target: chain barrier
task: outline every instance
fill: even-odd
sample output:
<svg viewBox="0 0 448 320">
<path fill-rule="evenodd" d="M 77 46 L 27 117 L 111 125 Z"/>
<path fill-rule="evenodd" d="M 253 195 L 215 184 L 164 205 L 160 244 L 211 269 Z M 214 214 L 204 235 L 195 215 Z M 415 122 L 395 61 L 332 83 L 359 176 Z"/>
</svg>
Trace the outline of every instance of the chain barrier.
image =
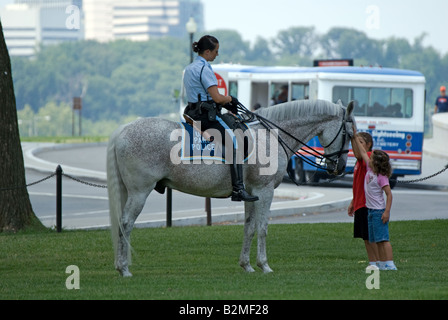
<svg viewBox="0 0 448 320">
<path fill-rule="evenodd" d="M 54 172 L 46 177 L 31 183 L 27 184 L 23 186 L 19 186 L 4 188 L 0 188 L 0 192 L 3 191 L 15 190 L 17 189 L 26 188 L 40 183 L 52 178 L 53 177 L 57 175 L 57 171 Z M 62 171 L 61 173 L 62 175 L 75 181 L 80 183 L 94 187 L 101 188 L 107 188 L 107 185 L 105 185 L 97 184 L 82 180 L 65 173 Z"/>
<path fill-rule="evenodd" d="M 35 185 L 51 178 L 55 176 L 56 174 L 56 172 L 55 172 L 50 175 L 44 178 L 34 182 L 27 184 L 23 186 L 19 186 L 6 188 L 0 188 L 0 191 L 6 191 L 18 189 L 29 187 Z"/>
<path fill-rule="evenodd" d="M 389 179 L 392 181 L 397 183 L 398 184 L 405 184 L 416 183 L 430 179 L 448 170 L 448 163 L 444 168 L 437 172 L 431 175 L 424 177 L 412 180 L 407 180 Z M 309 184 L 316 185 L 320 183 L 309 182 L 312 181 L 318 170 L 315 170 L 312 176 L 310 176 L 307 180 L 307 181 L 301 183 L 296 181 L 290 177 L 290 178 L 296 185 L 300 186 Z M 345 177 L 346 175 L 353 174 L 353 171 L 348 171 L 350 172 L 345 172 L 342 174 L 338 176 L 324 180 L 323 179 L 322 183 L 330 183 L 334 181 L 339 180 Z"/>
<path fill-rule="evenodd" d="M 60 165 L 58 165 L 55 172 L 44 178 L 31 183 L 27 184 L 23 186 L 18 186 L 7 188 L 0 188 L 0 192 L 9 190 L 13 190 L 32 186 L 47 180 L 55 176 L 56 176 L 56 228 L 57 232 L 62 232 L 62 175 L 75 181 L 89 186 L 101 188 L 107 188 L 107 185 L 104 185 L 88 182 L 64 173 Z M 429 179 L 442 173 L 448 169 L 448 163 L 443 169 L 436 173 L 426 177 L 418 179 L 405 181 L 401 181 L 397 180 L 397 183 L 413 183 L 423 181 Z M 168 192 L 167 204 L 167 226 L 171 226 L 171 198 Z M 342 178 L 346 175 L 353 172 L 345 172 L 341 175 L 323 182 L 329 183 Z M 302 185 L 306 183 L 298 183 L 294 179 L 290 179 L 298 185 Z M 311 178 L 307 182 L 313 179 L 314 175 L 317 173 L 317 169 Z M 169 210 L 168 208 L 169 203 Z"/>
<path fill-rule="evenodd" d="M 415 183 L 427 180 L 436 176 L 442 173 L 448 169 L 448 163 L 443 169 L 438 172 L 435 173 L 429 176 L 417 179 L 411 180 L 403 180 L 390 179 L 394 181 L 395 181 L 400 184 L 413 183 Z"/>
<path fill-rule="evenodd" d="M 62 171 L 62 175 L 75 181 L 89 186 L 100 188 L 107 188 L 107 185 L 105 185 L 97 184 L 85 181 L 84 181 L 80 179 L 64 173 Z"/>
<path fill-rule="evenodd" d="M 102 185 L 89 182 L 80 179 L 64 173 L 60 165 L 58 165 L 56 169 L 53 173 L 46 177 L 37 181 L 27 184 L 23 186 L 18 186 L 7 188 L 0 188 L 0 192 L 10 190 L 14 190 L 29 187 L 37 184 L 47 180 L 55 176 L 56 176 L 56 228 L 57 232 L 62 232 L 62 175 L 73 180 L 90 186 L 102 188 L 107 188 L 107 185 Z"/>
<path fill-rule="evenodd" d="M 448 170 L 448 163 L 444 168 L 437 172 L 431 175 L 424 177 L 412 180 L 406 180 L 390 179 L 398 184 L 403 184 L 416 183 L 424 181 L 432 178 Z M 6 188 L 0 188 L 0 192 L 3 191 L 7 191 L 12 190 L 29 187 L 40 183 L 52 178 L 57 175 L 56 171 L 46 177 L 31 183 L 27 184 L 23 186 L 18 186 Z M 102 188 L 107 188 L 107 185 L 98 184 L 86 181 L 76 177 L 67 174 L 62 171 L 61 174 L 66 177 L 77 182 L 93 187 Z M 323 183 L 330 183 L 334 181 L 339 180 L 346 176 L 346 175 L 354 173 L 352 171 L 348 172 L 345 172 L 341 175 L 336 177 L 324 180 Z M 317 169 L 312 176 L 308 178 L 306 182 L 300 183 L 295 183 L 299 186 L 305 185 L 310 183 L 314 176 L 317 172 Z M 312 184 L 317 184 L 316 182 Z"/>
</svg>

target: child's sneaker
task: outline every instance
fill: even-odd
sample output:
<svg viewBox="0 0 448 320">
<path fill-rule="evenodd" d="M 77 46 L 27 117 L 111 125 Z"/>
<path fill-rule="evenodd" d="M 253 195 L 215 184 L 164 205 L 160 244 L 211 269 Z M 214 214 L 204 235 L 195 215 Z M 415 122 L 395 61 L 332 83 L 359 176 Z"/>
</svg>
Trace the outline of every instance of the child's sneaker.
<svg viewBox="0 0 448 320">
<path fill-rule="evenodd" d="M 385 264 L 384 269 L 381 270 L 397 270 L 396 266 L 395 265 L 391 265 Z"/>
<path fill-rule="evenodd" d="M 386 266 L 385 262 L 379 262 L 378 261 L 377 266 L 379 269 L 380 270 L 385 270 L 385 266 Z"/>
</svg>

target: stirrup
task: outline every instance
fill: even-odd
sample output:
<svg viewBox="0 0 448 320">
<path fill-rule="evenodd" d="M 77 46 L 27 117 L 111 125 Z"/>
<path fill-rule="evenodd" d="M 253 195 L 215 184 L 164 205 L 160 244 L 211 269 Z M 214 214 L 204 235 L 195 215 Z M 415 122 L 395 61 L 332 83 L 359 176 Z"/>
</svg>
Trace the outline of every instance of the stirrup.
<svg viewBox="0 0 448 320">
<path fill-rule="evenodd" d="M 234 190 L 232 191 L 231 200 L 234 201 L 240 201 L 253 202 L 259 200 L 259 197 L 250 195 L 245 189 L 240 189 L 238 190 Z"/>
</svg>

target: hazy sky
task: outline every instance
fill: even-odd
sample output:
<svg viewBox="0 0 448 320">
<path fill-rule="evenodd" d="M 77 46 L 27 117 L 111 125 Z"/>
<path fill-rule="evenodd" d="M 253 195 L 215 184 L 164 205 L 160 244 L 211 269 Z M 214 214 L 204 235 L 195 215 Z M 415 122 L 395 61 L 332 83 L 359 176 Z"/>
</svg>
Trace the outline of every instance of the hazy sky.
<svg viewBox="0 0 448 320">
<path fill-rule="evenodd" d="M 203 0 L 205 16 L 205 29 L 210 30 L 225 28 L 238 30 L 244 40 L 254 41 L 258 35 L 268 39 L 273 38 L 279 31 L 294 26 L 314 26 L 318 33 L 325 33 L 334 26 L 351 27 L 364 32 L 371 38 L 387 38 L 393 36 L 399 38 L 405 38 L 412 41 L 424 31 L 428 34 L 424 44 L 432 46 L 442 53 L 448 53 L 448 0 L 305 0 Z"/>
<path fill-rule="evenodd" d="M 448 53 L 448 0 L 201 0 L 204 5 L 205 21 L 206 30 L 220 29 L 225 28 L 238 30 L 244 39 L 253 42 L 258 35 L 268 39 L 273 38 L 279 31 L 294 26 L 314 26 L 319 33 L 324 33 L 334 26 L 351 27 L 364 32 L 371 38 L 385 38 L 393 36 L 407 39 L 412 41 L 425 31 L 428 35 L 424 44 L 432 46 L 442 53 Z M 13 0 L 0 0 L 0 5 L 13 2 Z"/>
</svg>

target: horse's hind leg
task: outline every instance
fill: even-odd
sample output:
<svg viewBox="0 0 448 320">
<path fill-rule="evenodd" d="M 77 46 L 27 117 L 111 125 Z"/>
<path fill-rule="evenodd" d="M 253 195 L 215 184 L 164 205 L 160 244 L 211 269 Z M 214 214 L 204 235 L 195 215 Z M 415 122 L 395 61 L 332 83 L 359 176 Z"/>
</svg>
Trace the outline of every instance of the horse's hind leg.
<svg viewBox="0 0 448 320">
<path fill-rule="evenodd" d="M 120 274 L 125 277 L 129 277 L 133 275 L 129 272 L 130 256 L 130 234 L 133 228 L 135 222 L 138 216 L 141 212 L 145 204 L 146 199 L 150 193 L 141 193 L 130 193 L 126 202 L 121 219 L 120 224 L 119 236 L 118 251 L 118 259 L 116 267 Z"/>
</svg>

